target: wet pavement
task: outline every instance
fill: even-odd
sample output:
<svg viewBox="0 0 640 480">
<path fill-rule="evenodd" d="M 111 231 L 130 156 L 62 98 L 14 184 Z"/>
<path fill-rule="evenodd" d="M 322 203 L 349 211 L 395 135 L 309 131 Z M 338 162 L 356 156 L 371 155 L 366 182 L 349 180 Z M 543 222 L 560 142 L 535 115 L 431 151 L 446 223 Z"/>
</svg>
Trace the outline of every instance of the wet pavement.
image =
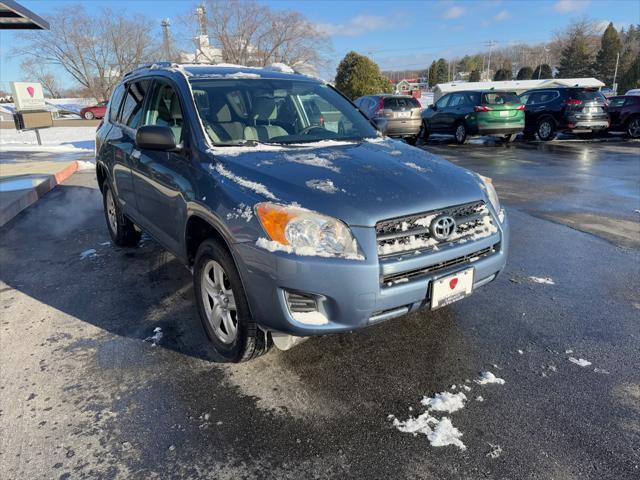
<svg viewBox="0 0 640 480">
<path fill-rule="evenodd" d="M 634 229 L 640 218 L 640 144 L 636 142 L 452 146 L 442 140 L 423 147 L 493 178 L 509 212 L 512 232 L 510 260 L 504 274 L 466 300 L 436 312 L 421 312 L 350 334 L 312 339 L 288 352 L 275 351 L 246 365 L 217 364 L 209 351 L 195 311 L 190 272 L 148 238 L 135 250 L 111 247 L 93 174 L 78 173 L 0 230 L 1 279 L 0 288 L 0 478 L 107 478 L 308 479 L 317 478 L 416 479 L 637 479 L 640 472 L 640 253 Z M 399 432 L 387 417 L 392 414 L 401 420 L 423 413 L 422 397 L 449 390 L 466 392 L 466 407 L 447 415 L 463 435 L 466 451 L 453 446 L 433 448 L 426 437 Z M 485 369 L 505 380 L 505 385 L 480 385 L 472 381 Z M 608 229 L 625 221 L 629 227 L 613 235 Z M 571 362 L 569 356 L 592 362 L 585 368 Z M 157 326 L 163 333 L 156 346 L 151 338 Z M 552 279 L 553 284 L 536 283 L 531 277 Z"/>
</svg>

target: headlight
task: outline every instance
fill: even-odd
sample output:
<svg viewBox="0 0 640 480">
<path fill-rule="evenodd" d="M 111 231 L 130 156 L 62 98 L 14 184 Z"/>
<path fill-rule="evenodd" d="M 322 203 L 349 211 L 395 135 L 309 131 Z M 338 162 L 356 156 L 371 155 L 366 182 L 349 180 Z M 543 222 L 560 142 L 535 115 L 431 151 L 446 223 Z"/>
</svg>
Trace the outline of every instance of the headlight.
<svg viewBox="0 0 640 480">
<path fill-rule="evenodd" d="M 500 202 L 496 191 L 492 183 L 492 179 L 478 174 L 478 176 L 482 181 L 484 188 L 489 200 L 493 207 L 496 213 L 498 213 L 501 211 Z"/>
<path fill-rule="evenodd" d="M 300 207 L 280 205 L 271 203 L 260 203 L 255 206 L 256 214 L 264 230 L 272 241 L 266 246 L 259 239 L 258 244 L 272 250 L 282 250 L 300 255 L 335 257 L 361 260 L 365 258 L 359 253 L 357 243 L 349 228 L 342 221 Z"/>
</svg>

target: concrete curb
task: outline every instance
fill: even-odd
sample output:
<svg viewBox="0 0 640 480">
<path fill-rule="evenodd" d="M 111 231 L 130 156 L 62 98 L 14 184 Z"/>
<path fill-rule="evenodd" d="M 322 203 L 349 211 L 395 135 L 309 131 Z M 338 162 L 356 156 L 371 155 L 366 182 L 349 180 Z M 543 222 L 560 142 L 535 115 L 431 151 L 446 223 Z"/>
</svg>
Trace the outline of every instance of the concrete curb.
<svg viewBox="0 0 640 480">
<path fill-rule="evenodd" d="M 23 194 L 9 204 L 0 206 L 0 227 L 2 227 L 21 212 L 36 202 L 59 184 L 63 182 L 79 170 L 79 165 L 77 161 L 73 161 L 72 163 L 58 173 L 50 175 L 48 179 L 34 187 L 25 190 Z"/>
</svg>

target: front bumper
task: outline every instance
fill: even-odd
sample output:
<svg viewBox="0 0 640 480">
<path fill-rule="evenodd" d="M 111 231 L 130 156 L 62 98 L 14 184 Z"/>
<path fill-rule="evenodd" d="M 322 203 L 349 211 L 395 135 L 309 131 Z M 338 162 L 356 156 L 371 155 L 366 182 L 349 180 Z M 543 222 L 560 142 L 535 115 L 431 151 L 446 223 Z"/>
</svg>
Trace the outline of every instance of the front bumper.
<svg viewBox="0 0 640 480">
<path fill-rule="evenodd" d="M 505 267 L 508 250 L 508 222 L 506 215 L 503 224 L 494 219 L 499 231 L 482 239 L 423 254 L 408 253 L 403 256 L 378 259 L 375 228 L 354 227 L 352 230 L 366 256 L 364 261 L 316 257 L 303 257 L 281 252 L 268 252 L 251 243 L 234 244 L 235 255 L 254 320 L 264 329 L 297 336 L 312 336 L 357 330 L 429 306 L 429 284 L 436 278 L 473 266 L 475 270 L 474 289 L 493 280 Z M 323 325 L 308 325 L 295 320 L 291 315 L 285 299 L 285 290 L 315 295 L 329 322 Z M 401 283 L 381 284 L 381 276 L 418 269 L 424 266 L 442 263 L 471 254 L 488 246 L 496 246 L 496 252 L 473 262 L 458 263 L 454 266 Z"/>
</svg>

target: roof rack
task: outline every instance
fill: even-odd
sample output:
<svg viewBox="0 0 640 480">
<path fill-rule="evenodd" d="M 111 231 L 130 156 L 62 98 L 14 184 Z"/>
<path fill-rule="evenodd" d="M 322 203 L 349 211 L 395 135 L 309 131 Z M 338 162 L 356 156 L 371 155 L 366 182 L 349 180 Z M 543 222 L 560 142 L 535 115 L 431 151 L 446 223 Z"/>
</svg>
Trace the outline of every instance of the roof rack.
<svg viewBox="0 0 640 480">
<path fill-rule="evenodd" d="M 123 79 L 141 70 L 156 68 L 168 68 L 176 66 L 177 64 L 173 62 L 165 61 L 157 62 L 141 64 L 135 68 L 124 74 Z"/>
</svg>

